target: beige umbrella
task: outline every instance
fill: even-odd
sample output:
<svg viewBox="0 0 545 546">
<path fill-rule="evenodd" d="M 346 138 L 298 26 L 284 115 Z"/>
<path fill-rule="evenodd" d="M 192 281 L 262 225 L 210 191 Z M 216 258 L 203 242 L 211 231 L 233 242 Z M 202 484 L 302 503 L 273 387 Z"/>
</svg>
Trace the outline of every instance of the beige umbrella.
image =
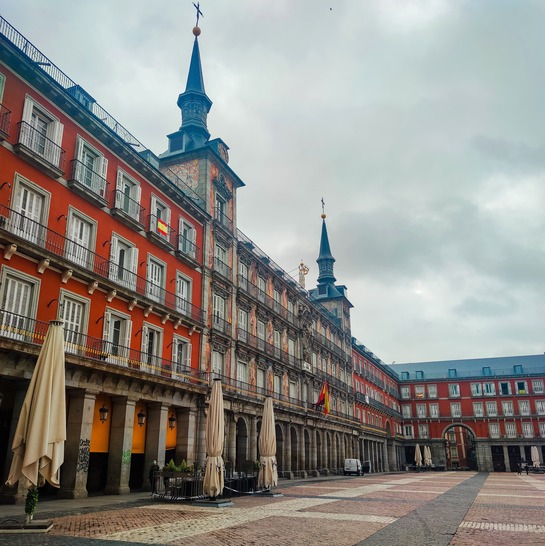
<svg viewBox="0 0 545 546">
<path fill-rule="evenodd" d="M 64 460 L 64 443 L 66 439 L 65 376 L 64 332 L 62 321 L 51 321 L 41 350 L 21 409 L 12 447 L 14 453 L 7 484 L 11 486 L 16 484 L 19 479 L 24 479 L 27 487 L 38 485 L 41 477 L 55 487 L 60 487 L 59 478 L 60 468 Z"/>
<path fill-rule="evenodd" d="M 415 447 L 415 463 L 417 467 L 421 467 L 422 465 L 422 454 L 418 442 Z"/>
<path fill-rule="evenodd" d="M 224 409 L 221 382 L 219 379 L 214 379 L 209 405 L 206 426 L 206 442 L 207 456 L 203 488 L 204 494 L 209 496 L 214 499 L 223 492 L 224 484 L 224 462 L 222 456 L 224 445 Z"/>
<path fill-rule="evenodd" d="M 532 462 L 534 467 L 539 467 L 540 463 L 539 454 L 537 446 L 532 446 L 531 449 L 531 456 Z"/>
<path fill-rule="evenodd" d="M 260 437 L 258 442 L 260 455 L 260 468 L 258 476 L 258 487 L 268 489 L 277 485 L 278 481 L 276 454 L 276 444 L 275 421 L 272 397 L 268 396 L 265 400 Z"/>
<path fill-rule="evenodd" d="M 427 446 L 424 446 L 424 462 L 425 466 L 431 466 L 432 464 L 431 450 L 429 446 L 425 445 Z"/>
</svg>

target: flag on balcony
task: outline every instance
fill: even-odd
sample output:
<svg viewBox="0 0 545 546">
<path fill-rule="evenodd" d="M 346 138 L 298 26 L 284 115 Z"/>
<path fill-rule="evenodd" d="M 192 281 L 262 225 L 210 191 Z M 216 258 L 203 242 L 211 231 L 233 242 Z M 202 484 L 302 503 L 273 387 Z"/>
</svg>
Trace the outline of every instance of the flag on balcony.
<svg viewBox="0 0 545 546">
<path fill-rule="evenodd" d="M 160 219 L 157 219 L 157 229 L 158 233 L 164 236 L 167 236 L 168 234 L 168 226 L 165 222 Z"/>
<path fill-rule="evenodd" d="M 324 410 L 324 414 L 328 414 L 330 410 L 329 394 L 327 382 L 324 382 L 317 401 L 315 406 L 323 406 Z"/>
</svg>

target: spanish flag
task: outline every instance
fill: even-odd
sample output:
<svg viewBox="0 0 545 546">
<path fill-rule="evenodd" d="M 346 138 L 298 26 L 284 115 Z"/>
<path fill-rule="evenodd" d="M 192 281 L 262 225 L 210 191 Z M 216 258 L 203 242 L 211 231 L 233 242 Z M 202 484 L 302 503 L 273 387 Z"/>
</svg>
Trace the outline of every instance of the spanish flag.
<svg viewBox="0 0 545 546">
<path fill-rule="evenodd" d="M 158 218 L 157 221 L 157 229 L 158 233 L 164 236 L 168 236 L 168 226 L 165 222 Z"/>
<path fill-rule="evenodd" d="M 327 382 L 324 382 L 323 386 L 320 392 L 318 399 L 316 403 L 316 406 L 323 406 L 324 410 L 324 414 L 328 414 L 330 410 L 329 394 Z"/>
</svg>

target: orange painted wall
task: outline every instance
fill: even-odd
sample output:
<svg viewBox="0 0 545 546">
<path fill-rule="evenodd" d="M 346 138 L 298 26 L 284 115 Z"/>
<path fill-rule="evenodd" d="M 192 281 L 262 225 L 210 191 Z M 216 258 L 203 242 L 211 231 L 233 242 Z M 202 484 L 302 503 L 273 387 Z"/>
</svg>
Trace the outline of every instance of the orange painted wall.
<svg viewBox="0 0 545 546">
<path fill-rule="evenodd" d="M 97 453 L 107 453 L 109 450 L 109 443 L 111 419 L 112 411 L 110 398 L 105 395 L 97 395 L 95 403 L 92 432 L 91 436 L 90 451 Z M 107 407 L 109 411 L 108 417 L 103 424 L 100 420 L 99 409 L 104 405 Z"/>
</svg>

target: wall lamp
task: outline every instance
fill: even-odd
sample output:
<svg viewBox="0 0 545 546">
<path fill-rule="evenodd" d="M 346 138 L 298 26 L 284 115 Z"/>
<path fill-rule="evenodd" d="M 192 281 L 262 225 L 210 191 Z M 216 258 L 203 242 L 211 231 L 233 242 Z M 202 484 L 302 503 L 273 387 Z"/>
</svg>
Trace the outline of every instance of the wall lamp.
<svg viewBox="0 0 545 546">
<path fill-rule="evenodd" d="M 99 410 L 99 418 L 102 424 L 107 420 L 109 411 L 108 407 L 103 404 L 101 408 Z"/>
<path fill-rule="evenodd" d="M 170 430 L 172 430 L 175 428 L 176 422 L 176 418 L 172 413 L 168 419 L 168 422 Z"/>
<path fill-rule="evenodd" d="M 146 416 L 142 410 L 141 409 L 137 415 L 137 422 L 140 427 L 141 427 L 145 424 L 146 420 Z"/>
</svg>

